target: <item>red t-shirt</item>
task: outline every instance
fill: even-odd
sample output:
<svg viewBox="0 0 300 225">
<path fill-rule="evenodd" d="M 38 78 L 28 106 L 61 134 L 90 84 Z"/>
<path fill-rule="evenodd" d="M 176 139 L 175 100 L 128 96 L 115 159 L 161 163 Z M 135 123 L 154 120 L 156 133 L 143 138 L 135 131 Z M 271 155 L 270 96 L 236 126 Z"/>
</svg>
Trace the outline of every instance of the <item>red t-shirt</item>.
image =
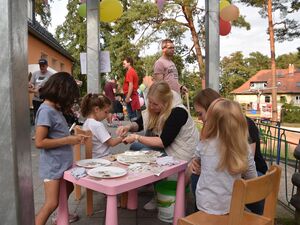
<svg viewBox="0 0 300 225">
<path fill-rule="evenodd" d="M 125 95 L 129 92 L 128 91 L 129 83 L 132 82 L 133 84 L 133 92 L 136 92 L 138 88 L 138 76 L 135 70 L 131 67 L 132 68 L 129 68 L 125 76 L 125 78 L 123 86 L 123 91 Z"/>
</svg>

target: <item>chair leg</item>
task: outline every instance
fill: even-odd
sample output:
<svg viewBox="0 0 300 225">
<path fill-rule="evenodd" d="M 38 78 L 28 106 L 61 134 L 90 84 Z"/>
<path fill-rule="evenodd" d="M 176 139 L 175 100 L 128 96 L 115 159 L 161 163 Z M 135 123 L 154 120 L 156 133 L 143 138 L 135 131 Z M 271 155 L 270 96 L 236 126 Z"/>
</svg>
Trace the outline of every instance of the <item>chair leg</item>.
<svg viewBox="0 0 300 225">
<path fill-rule="evenodd" d="M 125 208 L 126 210 L 127 206 L 128 196 L 128 192 L 125 192 L 121 194 L 120 206 L 121 208 Z"/>
<path fill-rule="evenodd" d="M 81 186 L 77 185 L 74 186 L 75 200 L 80 200 L 81 198 Z"/>
<path fill-rule="evenodd" d="M 89 189 L 86 189 L 86 214 L 87 216 L 91 216 L 93 213 L 93 191 Z"/>
</svg>

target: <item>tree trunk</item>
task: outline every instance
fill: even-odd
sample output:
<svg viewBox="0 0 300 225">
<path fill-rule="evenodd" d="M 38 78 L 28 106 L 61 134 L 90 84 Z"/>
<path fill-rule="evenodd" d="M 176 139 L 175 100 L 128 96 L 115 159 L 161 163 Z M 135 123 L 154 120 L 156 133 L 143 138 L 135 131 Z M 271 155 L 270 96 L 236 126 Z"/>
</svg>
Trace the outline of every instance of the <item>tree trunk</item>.
<svg viewBox="0 0 300 225">
<path fill-rule="evenodd" d="M 272 10 L 272 1 L 270 0 L 268 0 L 268 14 L 269 32 L 270 40 L 271 60 L 271 64 L 272 84 L 272 119 L 273 121 L 277 121 L 278 120 L 277 105 L 277 81 L 276 72 L 275 53 L 275 48 L 274 31 L 273 27 Z"/>
<path fill-rule="evenodd" d="M 199 38 L 194 25 L 191 9 L 189 6 L 182 5 L 182 10 L 184 14 L 186 20 L 191 33 L 194 46 L 194 47 L 196 51 L 196 56 L 200 74 L 201 79 L 203 79 L 205 74 L 203 58 L 201 49 L 200 44 Z"/>
</svg>

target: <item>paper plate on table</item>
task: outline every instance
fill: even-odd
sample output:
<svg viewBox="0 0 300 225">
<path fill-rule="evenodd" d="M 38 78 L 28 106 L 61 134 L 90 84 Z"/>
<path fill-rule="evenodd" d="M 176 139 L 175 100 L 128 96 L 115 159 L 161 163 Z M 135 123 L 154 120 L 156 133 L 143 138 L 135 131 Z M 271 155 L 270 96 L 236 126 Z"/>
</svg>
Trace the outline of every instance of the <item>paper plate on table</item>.
<svg viewBox="0 0 300 225">
<path fill-rule="evenodd" d="M 90 176 L 98 178 L 115 178 L 123 176 L 127 174 L 127 170 L 124 169 L 119 167 L 108 166 L 106 167 L 97 167 L 87 171 L 87 174 Z"/>
<path fill-rule="evenodd" d="M 137 152 L 131 151 L 127 151 L 121 154 L 118 154 L 117 157 L 117 161 L 123 164 L 127 164 L 127 165 L 135 163 L 154 163 L 157 158 L 157 157 L 161 156 L 162 153 L 157 151 L 150 150 L 148 151 L 135 151 Z"/>
<path fill-rule="evenodd" d="M 86 159 L 77 161 L 76 164 L 78 166 L 88 168 L 93 168 L 101 166 L 107 166 L 111 164 L 112 163 L 108 160 L 99 158 L 97 159 Z"/>
</svg>

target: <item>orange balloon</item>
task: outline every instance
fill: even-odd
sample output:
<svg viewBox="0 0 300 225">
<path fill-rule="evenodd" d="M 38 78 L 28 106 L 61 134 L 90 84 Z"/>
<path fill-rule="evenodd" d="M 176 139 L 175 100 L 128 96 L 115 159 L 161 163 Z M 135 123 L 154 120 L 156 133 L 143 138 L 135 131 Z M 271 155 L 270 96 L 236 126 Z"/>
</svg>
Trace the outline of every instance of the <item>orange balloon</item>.
<svg viewBox="0 0 300 225">
<path fill-rule="evenodd" d="M 220 17 L 225 21 L 233 21 L 238 19 L 239 15 L 239 8 L 237 6 L 233 5 L 230 5 L 224 8 L 220 11 Z"/>
</svg>

